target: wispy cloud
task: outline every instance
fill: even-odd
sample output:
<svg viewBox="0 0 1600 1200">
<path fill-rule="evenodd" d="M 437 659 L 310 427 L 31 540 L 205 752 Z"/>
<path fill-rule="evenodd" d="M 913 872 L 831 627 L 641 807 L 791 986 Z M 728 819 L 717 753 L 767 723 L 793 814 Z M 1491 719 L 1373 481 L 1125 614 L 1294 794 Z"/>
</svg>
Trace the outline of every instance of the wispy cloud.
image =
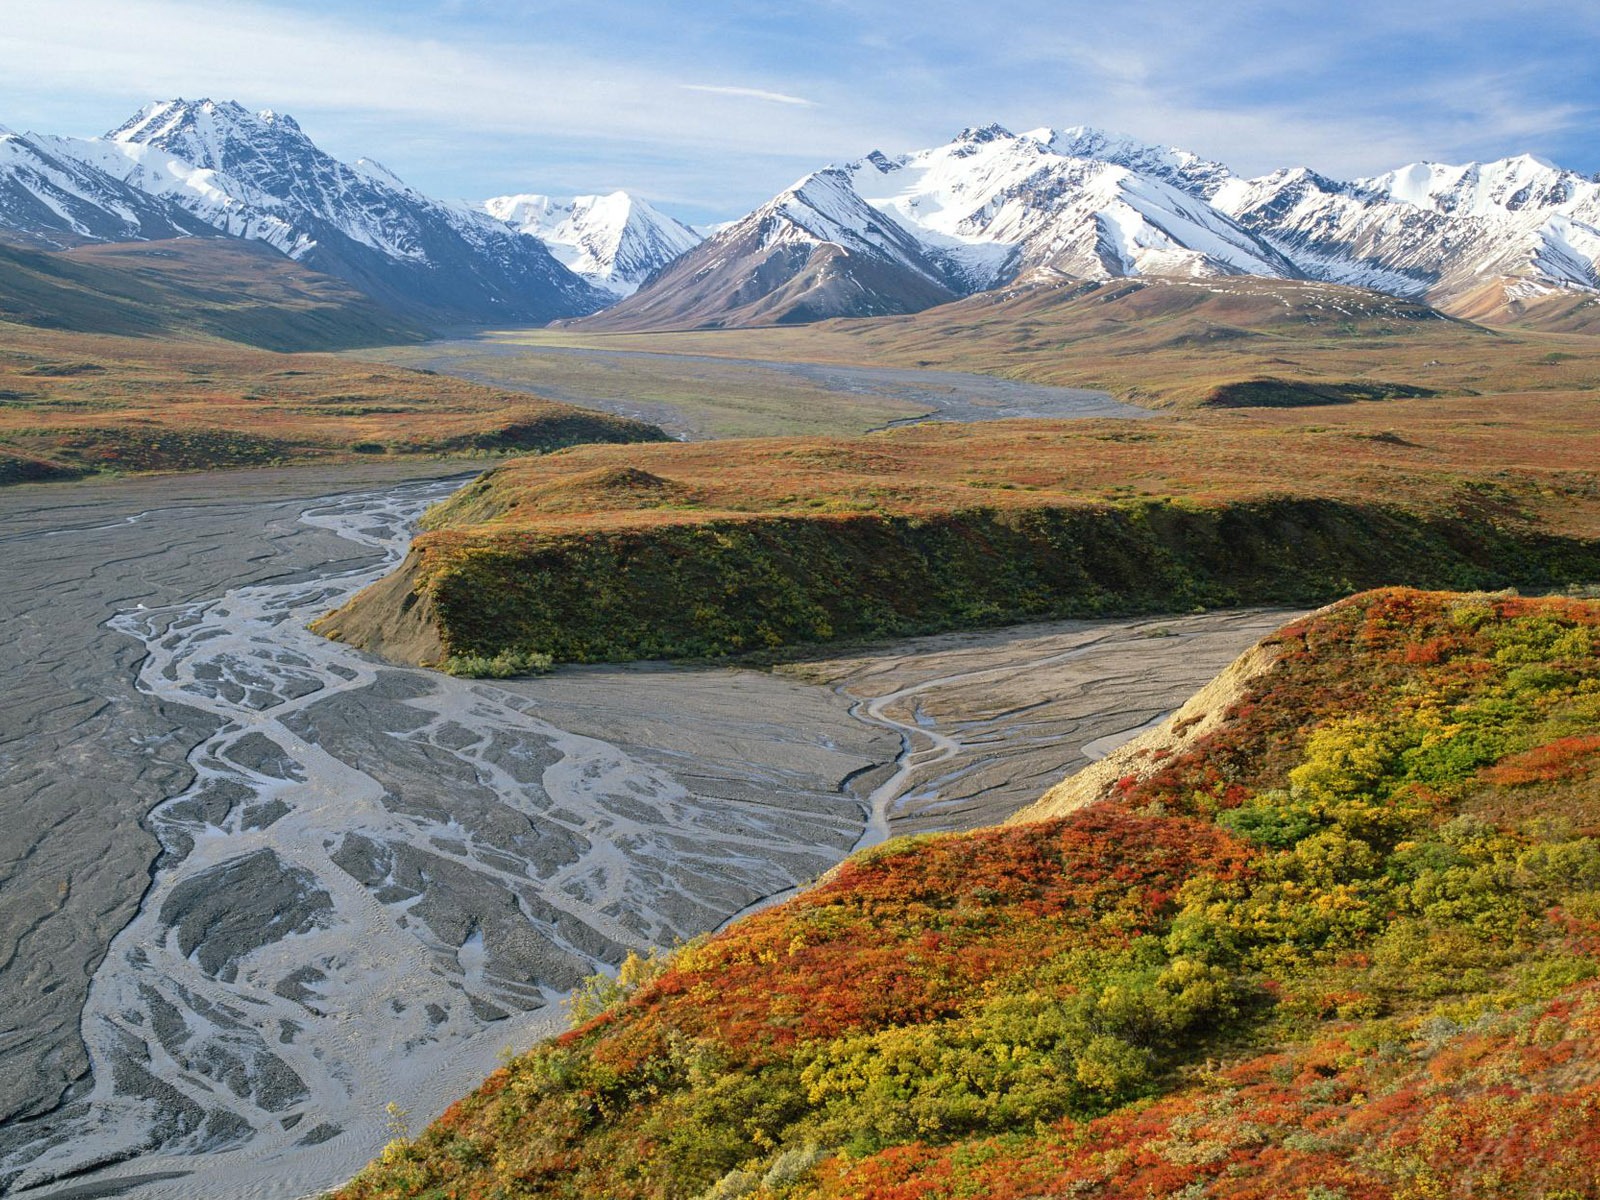
<svg viewBox="0 0 1600 1200">
<path fill-rule="evenodd" d="M 674 155 L 707 164 L 739 156 L 770 169 L 779 186 L 823 160 L 850 153 L 870 136 L 857 117 L 778 90 L 683 87 L 680 73 L 640 52 L 632 58 L 509 24 L 503 40 L 473 29 L 424 26 L 422 35 L 383 29 L 333 2 L 319 15 L 266 0 L 78 0 L 39 6 L 26 21 L 0 22 L 0 62 L 6 63 L 7 105 L 32 102 L 0 114 L 0 121 L 84 135 L 117 125 L 140 103 L 159 98 L 208 96 L 292 112 L 312 136 L 341 156 L 371 155 L 428 191 L 472 194 L 486 187 L 544 187 L 543 179 L 489 180 L 496 148 L 519 142 L 519 159 L 557 161 L 609 147 L 613 178 L 627 175 L 626 164 L 669 148 Z M 478 147 L 479 169 L 442 185 L 421 154 L 452 142 Z M 728 181 L 707 182 L 698 202 L 726 204 Z M 652 181 L 633 173 L 626 185 L 648 193 Z M 769 101 L 758 105 L 728 101 L 726 95 Z M 68 125 L 62 113 L 87 114 Z"/>
<path fill-rule="evenodd" d="M 974 35 L 970 0 L 919 0 L 915 22 L 899 0 L 786 0 L 763 6 L 735 0 L 587 0 L 581 7 L 542 0 L 405 0 L 375 16 L 366 0 L 85 0 L 48 4 L 8 0 L 28 18 L 0 22 L 7 125 L 83 134 L 115 125 L 140 103 L 157 97 L 210 95 L 292 112 L 313 137 L 344 158 L 367 153 L 434 194 L 485 195 L 515 190 L 590 192 L 624 186 L 708 216 L 742 213 L 807 171 L 878 148 L 894 152 L 938 143 L 965 126 L 998 120 L 1015 128 L 1086 123 L 1187 147 L 1252 174 L 1295 163 L 1343 176 L 1373 174 L 1417 158 L 1495 157 L 1529 149 L 1584 171 L 1600 169 L 1600 103 L 1590 83 L 1600 44 L 1600 17 L 1569 0 L 1407 0 L 1348 0 L 1317 12 L 1314 31 L 1285 20 L 1276 0 L 1231 0 L 1199 12 L 1192 0 L 1141 0 L 1130 8 L 1091 0 L 986 0 L 986 27 L 1025 35 Z"/>
<path fill-rule="evenodd" d="M 782 93 L 747 87 L 714 85 L 682 84 L 681 89 L 688 91 L 753 99 L 772 103 L 808 107 L 814 107 L 816 102 L 804 98 Z"/>
</svg>

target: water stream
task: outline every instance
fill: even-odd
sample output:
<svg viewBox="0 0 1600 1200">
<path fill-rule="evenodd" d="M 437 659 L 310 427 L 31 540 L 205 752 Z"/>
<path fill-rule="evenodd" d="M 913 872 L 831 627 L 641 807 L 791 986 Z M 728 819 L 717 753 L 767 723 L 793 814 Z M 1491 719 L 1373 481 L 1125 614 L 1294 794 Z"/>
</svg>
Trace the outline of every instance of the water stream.
<svg viewBox="0 0 1600 1200">
<path fill-rule="evenodd" d="M 839 749 L 822 771 L 775 753 L 748 764 L 744 788 L 706 788 L 666 756 L 567 729 L 585 723 L 529 686 L 495 685 L 388 667 L 303 628 L 399 561 L 416 515 L 455 485 L 435 483 L 330 499 L 307 508 L 301 519 L 382 554 L 373 566 L 320 579 L 237 588 L 218 598 L 118 614 L 110 624 L 147 647 L 137 685 L 150 699 L 210 713 L 217 729 L 188 755 L 194 782 L 147 816 L 163 850 L 147 895 L 95 974 L 81 1023 L 92 1066 L 92 1090 L 52 1117 L 2 1165 L 17 1188 L 125 1160 L 189 1172 L 143 1183 L 140 1195 L 298 1195 L 346 1175 L 382 1145 L 390 1099 L 427 1118 L 482 1079 L 508 1041 L 524 1046 L 563 1022 L 557 1001 L 583 978 L 633 950 L 689 937 L 764 894 L 786 890 L 837 860 L 857 838 L 862 806 L 832 786 L 868 761 Z M 672 719 L 675 673 L 623 678 L 660 692 L 659 718 Z M 714 772 L 718 751 L 710 746 L 702 775 Z"/>
</svg>

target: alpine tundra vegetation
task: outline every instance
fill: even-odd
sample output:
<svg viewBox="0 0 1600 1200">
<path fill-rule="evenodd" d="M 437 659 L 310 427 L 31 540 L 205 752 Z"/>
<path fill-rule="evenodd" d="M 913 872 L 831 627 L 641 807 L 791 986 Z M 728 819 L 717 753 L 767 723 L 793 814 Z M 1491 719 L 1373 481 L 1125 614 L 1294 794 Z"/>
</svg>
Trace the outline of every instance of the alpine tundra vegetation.
<svg viewBox="0 0 1600 1200">
<path fill-rule="evenodd" d="M 1204 734 L 1174 753 L 1157 742 L 1124 750 L 1119 775 L 1076 811 L 1025 811 L 1004 828 L 896 841 L 850 859 L 807 893 L 657 960 L 631 962 L 617 983 L 580 994 L 571 1032 L 512 1061 L 414 1140 L 401 1138 L 339 1195 L 347 1200 L 427 1196 L 795 1197 L 1278 1196 L 1305 1192 L 1353 1197 L 1594 1196 L 1595 1073 L 1600 1061 L 1600 790 L 1600 604 L 1566 599 L 1390 590 L 1363 594 L 1284 628 L 1265 643 Z"/>
</svg>

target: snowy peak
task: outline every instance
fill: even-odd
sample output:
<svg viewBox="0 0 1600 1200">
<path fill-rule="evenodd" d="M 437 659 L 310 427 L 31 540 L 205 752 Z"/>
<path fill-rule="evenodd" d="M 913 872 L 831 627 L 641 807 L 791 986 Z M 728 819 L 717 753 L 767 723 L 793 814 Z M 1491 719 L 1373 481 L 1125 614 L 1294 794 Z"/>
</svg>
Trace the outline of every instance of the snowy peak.
<svg viewBox="0 0 1600 1200">
<path fill-rule="evenodd" d="M 1033 130 L 1024 135 L 1059 155 L 1111 163 L 1163 181 L 1182 190 L 1208 198 L 1233 175 L 1228 167 L 1177 147 L 1164 147 L 1145 143 L 1128 136 L 1079 125 L 1059 130 L 1048 128 Z"/>
<path fill-rule="evenodd" d="M 746 219 L 760 222 L 765 242 L 797 237 L 804 240 L 838 245 L 846 249 L 913 261 L 918 255 L 915 242 L 874 210 L 855 189 L 851 171 L 833 166 L 804 177 Z"/>
<path fill-rule="evenodd" d="M 604 328 L 660 328 L 771 323 L 910 311 L 1005 284 L 1033 273 L 1095 280 L 1141 274 L 1189 277 L 1247 274 L 1297 278 L 1299 270 L 1282 254 L 1196 195 L 1120 164 L 1061 154 L 1039 137 L 1019 136 L 994 124 L 968 128 L 944 145 L 893 157 L 876 150 L 859 160 L 813 172 L 698 248 L 597 322 Z"/>
<path fill-rule="evenodd" d="M 54 139 L 6 131 L 0 132 L 0 235 L 8 241 L 43 249 L 60 249 L 87 242 L 175 237 L 210 231 L 204 223 L 193 219 L 180 208 L 128 186 L 123 180 L 63 152 Z"/>
<path fill-rule="evenodd" d="M 1188 275 L 1249 273 L 1282 276 L 1298 273 L 1279 254 L 1194 195 L 1126 165 L 1086 155 L 1066 155 L 1053 145 L 1054 135 L 1016 135 L 995 124 L 965 131 L 949 144 L 903 156 L 885 171 L 885 159 L 870 156 L 846 168 L 864 198 L 953 264 L 971 291 L 995 286 L 1025 271 L 1045 268 L 1087 279 L 1146 273 Z M 1101 134 L 1091 138 L 1083 132 L 1066 140 L 1079 149 L 1105 149 L 1112 144 Z"/>
<path fill-rule="evenodd" d="M 236 102 L 218 102 L 208 99 L 192 102 L 181 99 L 151 103 L 121 126 L 106 135 L 104 141 L 155 147 L 203 169 L 234 172 L 243 166 L 254 166 L 253 174 L 266 164 L 263 160 L 275 152 L 324 157 L 291 117 L 268 110 L 253 113 Z"/>
<path fill-rule="evenodd" d="M 1342 184 L 1298 167 L 1253 180 L 1228 179 L 1213 195 L 1213 203 L 1293 259 L 1310 277 L 1429 300 L 1446 308 L 1466 298 L 1479 307 L 1487 281 L 1506 279 L 1509 299 L 1521 286 L 1593 288 L 1600 284 L 1595 248 L 1600 246 L 1600 185 L 1530 154 L 1485 163 L 1449 164 L 1416 163 L 1371 179 Z"/>
<path fill-rule="evenodd" d="M 207 100 L 153 102 L 101 140 L 50 139 L 49 147 L 140 192 L 180 208 L 215 232 L 265 243 L 308 266 L 346 280 L 399 310 L 457 320 L 541 320 L 593 311 L 607 298 L 553 259 L 541 242 L 521 237 L 484 213 L 428 199 L 376 162 L 345 163 L 321 151 L 290 116 L 270 110 L 252 112 L 236 102 Z"/>
<path fill-rule="evenodd" d="M 917 238 L 867 203 L 854 188 L 848 168 L 829 167 L 806 176 L 745 217 L 721 229 L 670 264 L 633 295 L 584 323 L 592 327 L 620 329 L 701 328 L 795 323 L 844 316 L 866 316 L 913 312 L 956 298 L 962 292 L 945 280 L 950 266 L 943 257 L 930 253 Z"/>
<path fill-rule="evenodd" d="M 103 138 L 84 140 L 0 131 L 0 239 L 51 249 L 97 241 L 221 235 L 259 241 L 416 316 L 512 323 L 578 315 L 618 300 L 622 317 L 717 325 L 901 312 L 1033 278 L 1196 277 L 1247 274 L 1357 285 L 1481 314 L 1487 287 L 1518 294 L 1574 288 L 1600 292 L 1600 184 L 1531 154 L 1457 165 L 1420 161 L 1366 180 L 1336 181 L 1300 165 L 1248 180 L 1191 151 L 1081 125 L 1014 133 L 998 124 L 973 125 L 942 145 L 898 155 L 881 152 L 812 172 L 741 220 L 694 230 L 626 192 L 559 198 L 529 191 L 466 206 L 430 200 L 375 160 L 340 161 L 321 150 L 291 116 L 227 101 L 171 99 L 151 103 Z"/>
<path fill-rule="evenodd" d="M 1000 140 L 1014 139 L 1015 135 L 996 122 L 980 127 L 968 127 L 958 134 L 953 144 L 962 145 L 979 145 Z"/>
<path fill-rule="evenodd" d="M 1415 163 L 1369 180 L 1361 181 L 1361 186 L 1384 197 L 1425 210 L 1453 215 L 1482 217 L 1529 211 L 1568 211 L 1574 207 L 1593 205 L 1600 194 L 1600 185 L 1536 156 L 1526 154 L 1486 163 L 1473 162 L 1458 166 L 1430 163 Z"/>
<path fill-rule="evenodd" d="M 618 296 L 630 295 L 648 278 L 704 240 L 698 232 L 623 190 L 604 195 L 580 196 L 562 200 L 535 193 L 501 196 L 483 202 L 483 211 L 521 233 L 541 240 L 558 260 L 584 278 Z"/>
</svg>

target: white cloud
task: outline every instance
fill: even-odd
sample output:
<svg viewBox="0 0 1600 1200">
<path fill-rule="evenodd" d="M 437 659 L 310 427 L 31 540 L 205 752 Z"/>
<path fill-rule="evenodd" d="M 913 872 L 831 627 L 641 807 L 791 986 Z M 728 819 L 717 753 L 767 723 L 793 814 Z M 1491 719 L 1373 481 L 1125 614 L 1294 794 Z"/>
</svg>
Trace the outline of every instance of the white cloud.
<svg viewBox="0 0 1600 1200">
<path fill-rule="evenodd" d="M 0 61 L 5 62 L 8 92 L 52 91 L 124 102 L 130 93 L 148 99 L 206 94 L 298 112 L 315 111 L 355 117 L 379 114 L 487 132 L 600 138 L 743 151 L 783 146 L 789 153 L 825 156 L 860 130 L 820 113 L 820 108 L 782 92 L 759 93 L 781 103 L 747 116 L 721 99 L 722 94 L 757 95 L 756 89 L 696 91 L 663 71 L 585 53 L 572 47 L 531 42 L 504 44 L 403 37 L 334 16 L 311 17 L 253 0 L 75 0 L 69 3 L 30 4 L 27 20 L 0 20 Z M 111 111 L 107 125 L 124 116 Z"/>
<path fill-rule="evenodd" d="M 749 98 L 774 103 L 799 106 L 814 107 L 816 102 L 807 99 L 781 93 L 745 87 L 712 85 L 685 84 L 681 86 L 683 90 L 736 97 Z"/>
</svg>

